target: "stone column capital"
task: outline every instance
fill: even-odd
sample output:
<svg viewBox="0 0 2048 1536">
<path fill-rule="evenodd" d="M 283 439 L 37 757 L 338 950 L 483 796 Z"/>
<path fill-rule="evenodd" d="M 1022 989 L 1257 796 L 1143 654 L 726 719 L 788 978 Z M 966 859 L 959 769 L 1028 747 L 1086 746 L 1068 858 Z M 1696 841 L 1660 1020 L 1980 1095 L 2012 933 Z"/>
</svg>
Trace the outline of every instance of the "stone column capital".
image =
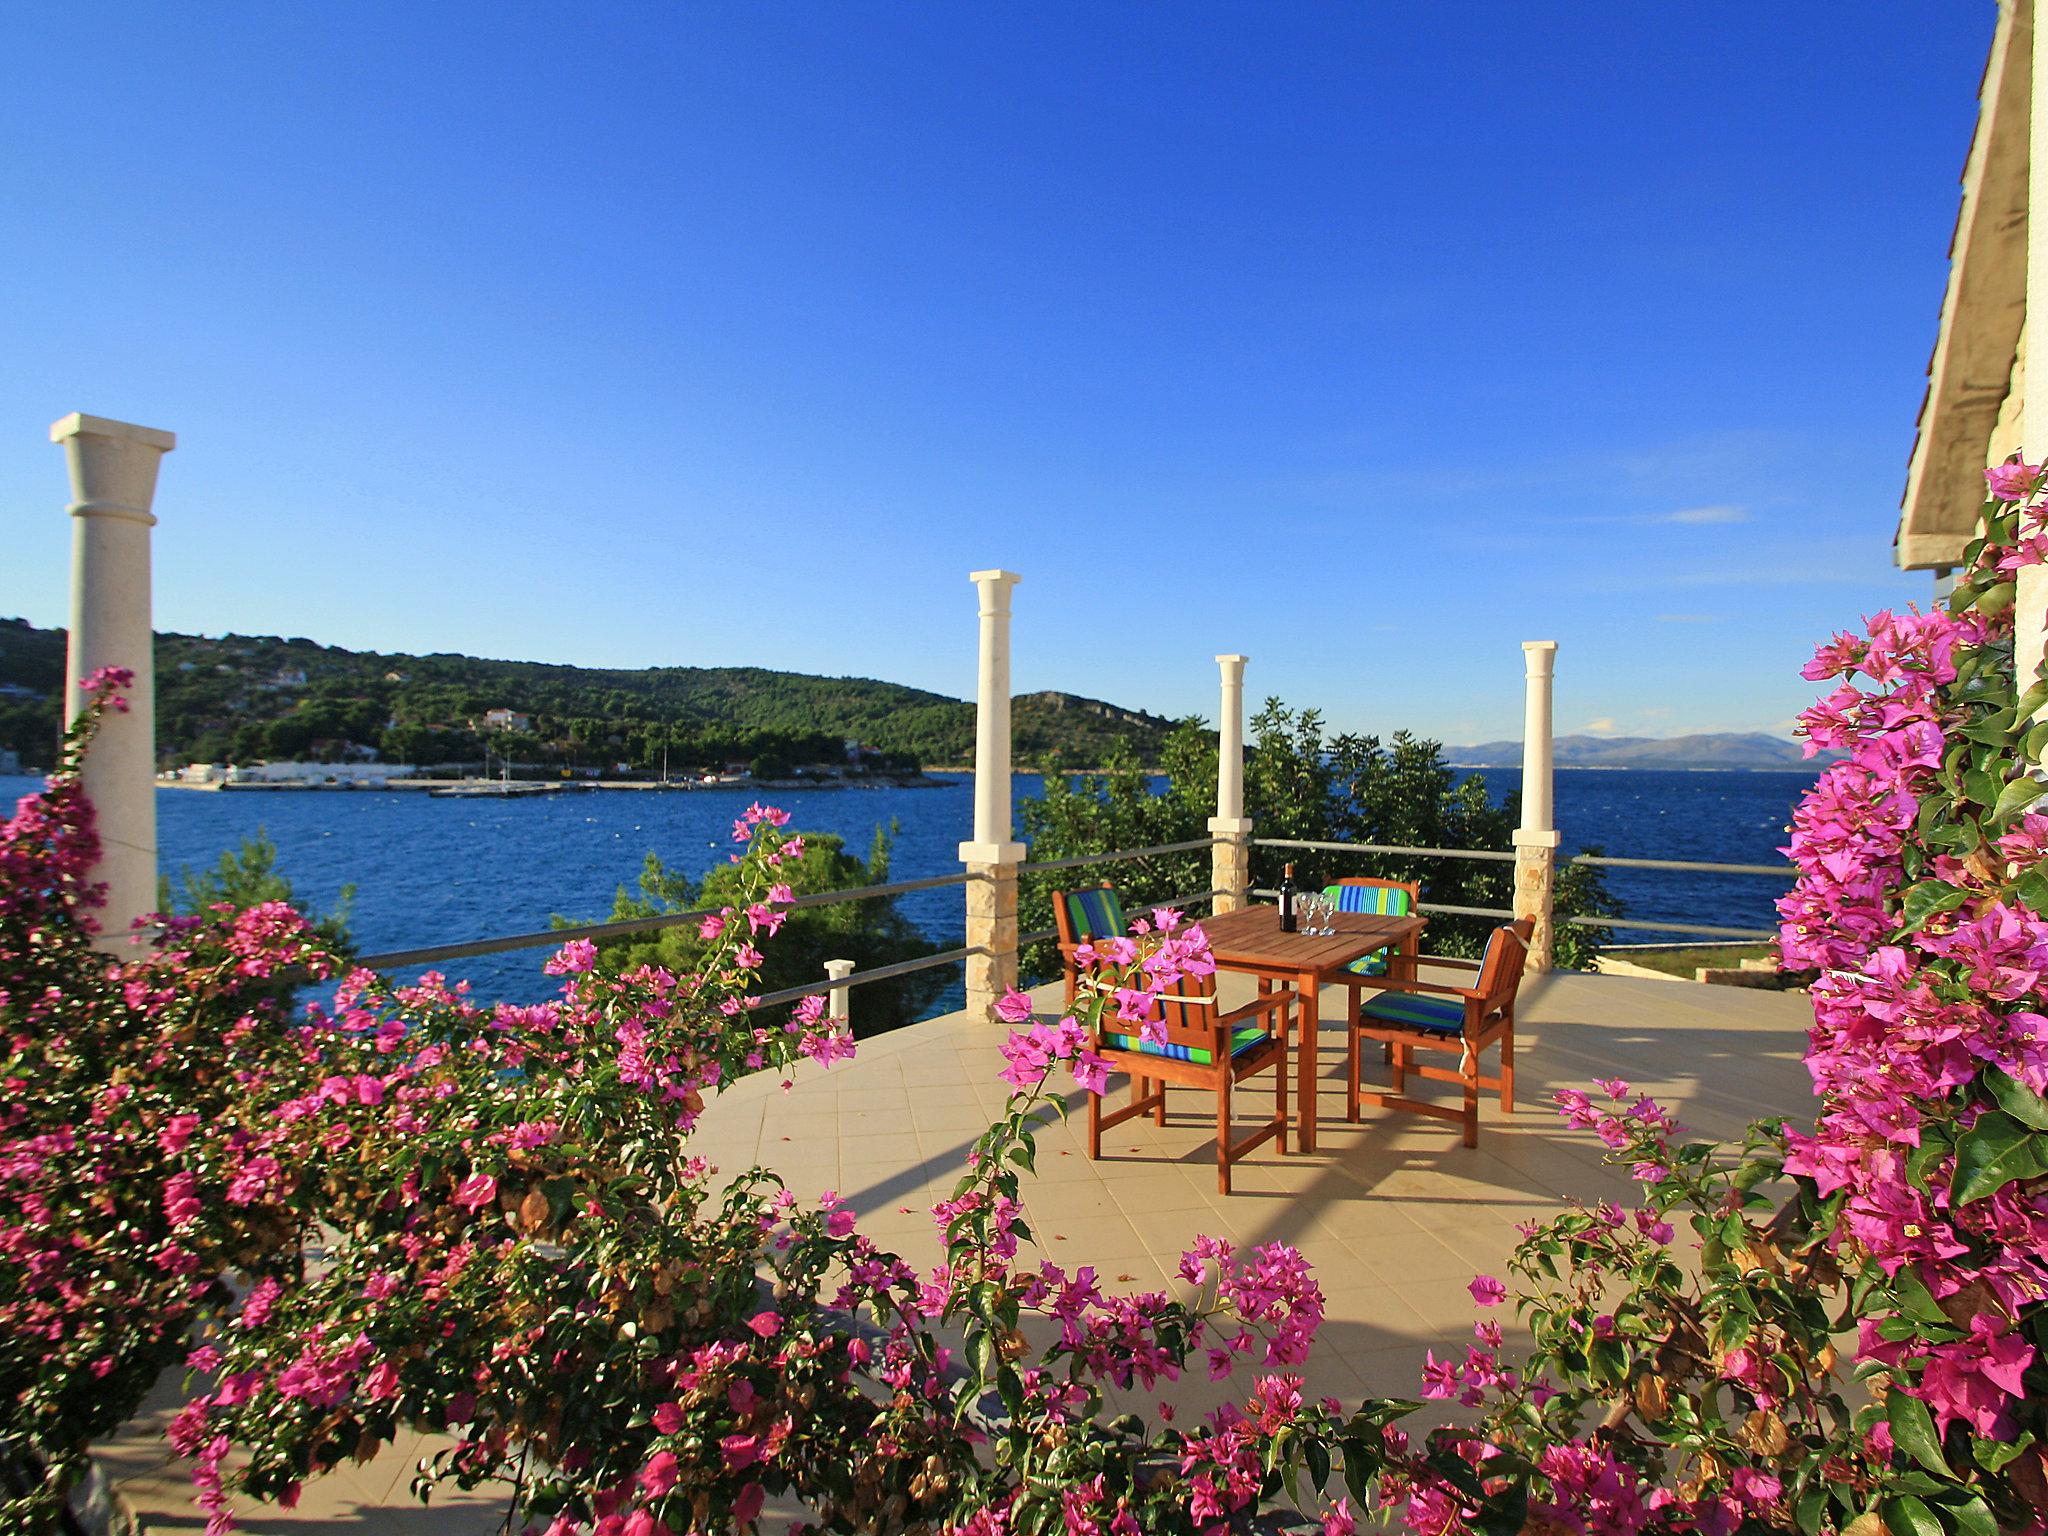
<svg viewBox="0 0 2048 1536">
<path fill-rule="evenodd" d="M 74 411 L 51 425 L 49 440 L 65 448 L 73 495 L 68 511 L 75 517 L 113 517 L 151 526 L 156 522 L 151 510 L 161 456 L 175 448 L 176 436 L 170 432 Z"/>
<path fill-rule="evenodd" d="M 1528 674 L 1531 678 L 1551 675 L 1553 670 L 1558 644 L 1555 640 L 1522 642 Z"/>
<path fill-rule="evenodd" d="M 1016 841 L 996 842 L 967 841 L 958 845 L 958 855 L 963 864 L 972 867 L 1014 867 L 1022 862 L 1027 852 L 1026 845 Z"/>
<path fill-rule="evenodd" d="M 1561 832 L 1554 829 L 1517 828 L 1513 833 L 1511 841 L 1516 848 L 1542 848 L 1555 849 L 1561 845 Z"/>
<path fill-rule="evenodd" d="M 1007 613 L 1011 590 L 1021 579 L 1020 574 L 1000 569 L 989 569 L 969 573 L 969 580 L 978 587 L 982 598 L 984 614 Z"/>
<path fill-rule="evenodd" d="M 1236 817 L 1212 816 L 1207 823 L 1207 829 L 1215 836 L 1229 838 L 1241 838 L 1249 836 L 1253 826 L 1253 819 L 1248 817 Z"/>
</svg>

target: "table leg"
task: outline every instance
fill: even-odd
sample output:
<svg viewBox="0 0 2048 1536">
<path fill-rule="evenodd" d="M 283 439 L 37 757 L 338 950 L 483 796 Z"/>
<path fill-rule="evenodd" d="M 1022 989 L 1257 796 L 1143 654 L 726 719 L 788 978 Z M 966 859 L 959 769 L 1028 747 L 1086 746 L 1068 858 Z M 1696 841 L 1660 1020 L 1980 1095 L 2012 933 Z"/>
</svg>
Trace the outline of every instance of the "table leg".
<svg viewBox="0 0 2048 1536">
<path fill-rule="evenodd" d="M 1299 1146 L 1302 1153 L 1314 1153 L 1317 1144 L 1318 1056 L 1319 1034 L 1319 977 L 1310 971 L 1295 978 L 1301 1000 L 1301 1029 L 1298 1043 L 1299 1067 L 1298 1091 L 1299 1103 Z"/>
</svg>

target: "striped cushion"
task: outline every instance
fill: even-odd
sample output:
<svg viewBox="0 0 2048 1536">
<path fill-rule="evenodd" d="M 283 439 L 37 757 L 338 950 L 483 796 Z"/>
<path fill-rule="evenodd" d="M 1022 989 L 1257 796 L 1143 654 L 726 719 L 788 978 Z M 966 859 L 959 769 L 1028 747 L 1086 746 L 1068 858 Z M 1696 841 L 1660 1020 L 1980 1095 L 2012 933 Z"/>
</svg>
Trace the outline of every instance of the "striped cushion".
<svg viewBox="0 0 2048 1536">
<path fill-rule="evenodd" d="M 1388 886 L 1331 885 L 1324 888 L 1323 895 L 1336 903 L 1338 911 L 1354 913 L 1370 913 L 1386 915 L 1407 915 L 1410 909 L 1408 892 L 1404 889 Z"/>
<path fill-rule="evenodd" d="M 1462 1033 L 1466 1010 L 1461 1000 L 1424 994 L 1381 992 L 1363 1005 L 1362 1016 L 1377 1022 L 1450 1034 Z"/>
<path fill-rule="evenodd" d="M 1409 892 L 1398 887 L 1345 885 L 1325 886 L 1323 895 L 1337 904 L 1337 910 L 1343 912 L 1406 916 L 1410 911 Z M 1348 964 L 1347 971 L 1364 976 L 1383 976 L 1388 970 L 1388 951 L 1381 949 Z"/>
<path fill-rule="evenodd" d="M 1213 1053 L 1206 1049 L 1169 1044 L 1160 1045 L 1145 1041 L 1143 1037 L 1104 1033 L 1104 1044 L 1111 1048 L 1207 1065 L 1213 1062 Z M 1233 1033 L 1232 1057 L 1242 1054 L 1269 1038 L 1263 1025 L 1255 1022 L 1239 1026 Z"/>
<path fill-rule="evenodd" d="M 1066 898 L 1070 920 L 1077 940 L 1084 941 L 1124 936 L 1126 932 L 1125 916 L 1115 891 L 1107 887 L 1086 889 L 1067 893 Z"/>
</svg>

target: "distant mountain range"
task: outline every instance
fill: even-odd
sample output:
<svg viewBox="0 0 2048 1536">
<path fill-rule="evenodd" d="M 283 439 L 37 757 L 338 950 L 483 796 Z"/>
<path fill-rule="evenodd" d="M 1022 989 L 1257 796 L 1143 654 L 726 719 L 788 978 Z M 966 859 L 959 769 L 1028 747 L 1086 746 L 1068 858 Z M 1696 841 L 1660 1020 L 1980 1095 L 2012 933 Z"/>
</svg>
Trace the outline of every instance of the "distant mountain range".
<svg viewBox="0 0 2048 1536">
<path fill-rule="evenodd" d="M 1668 738 L 1574 735 L 1558 736 L 1554 743 L 1555 763 L 1561 767 L 1687 770 L 1746 770 L 1815 767 L 1840 755 L 1829 753 L 1818 759 L 1806 759 L 1801 744 L 1759 732 L 1697 734 Z M 1446 747 L 1444 757 L 1452 766 L 1481 768 L 1518 768 L 1523 758 L 1521 741 L 1495 741 L 1469 746 Z"/>
</svg>

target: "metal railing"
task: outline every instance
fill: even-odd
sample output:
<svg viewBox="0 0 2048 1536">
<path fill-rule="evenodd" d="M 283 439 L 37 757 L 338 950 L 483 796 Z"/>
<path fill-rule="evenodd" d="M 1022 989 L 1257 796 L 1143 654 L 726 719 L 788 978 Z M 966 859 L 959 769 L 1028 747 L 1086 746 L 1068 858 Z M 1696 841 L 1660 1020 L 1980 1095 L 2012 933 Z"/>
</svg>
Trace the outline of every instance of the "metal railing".
<svg viewBox="0 0 2048 1536">
<path fill-rule="evenodd" d="M 549 929 L 370 955 L 355 962 L 371 970 L 393 970 L 532 948 L 553 947 L 578 939 L 599 940 L 656 932 L 718 914 L 720 907 L 702 907 L 646 917 Z M 878 982 L 959 963 L 987 951 L 979 946 L 960 947 L 761 995 L 759 1005 L 772 1006 L 831 991 Z M 1252 846 L 1276 849 L 1510 862 L 1517 856 L 1511 851 L 1256 837 Z M 777 907 L 794 910 L 880 899 L 967 884 L 983 876 L 962 872 L 796 896 Z M 1580 855 L 1565 862 L 1593 867 L 1793 878 L 1790 866 Z M 1757 941 L 1775 938 L 1773 931 L 1670 921 L 1579 915 L 1566 920 L 1575 926 Z M 1020 872 L 1048 873 L 1206 850 L 1218 840 L 1206 837 L 1184 842 L 1050 860 L 1027 860 L 1019 865 Z M 1424 901 L 1418 909 L 1426 913 L 1512 920 L 1511 910 Z M 1228 893 L 1213 887 L 1161 899 L 1126 903 L 1132 911 L 1158 907 L 1188 907 Z M 1019 946 L 1055 939 L 1056 928 L 1020 933 Z M 1257 887 L 1249 895 L 1276 899 L 1277 890 Z"/>
<path fill-rule="evenodd" d="M 1204 851 L 1213 847 L 1217 839 L 1211 836 L 1178 843 L 1052 860 L 1027 860 L 1019 865 L 1020 872 L 1042 873 L 1081 868 L 1116 862 L 1126 862 L 1179 853 Z M 1166 898 L 1123 903 L 1129 911 L 1169 907 L 1178 908 L 1213 899 L 1228 892 L 1213 888 Z M 1057 937 L 1057 928 L 1020 933 L 1018 946 L 1049 941 Z"/>
<path fill-rule="evenodd" d="M 578 939 L 603 939 L 651 932 L 700 920 L 705 916 L 718 914 L 720 907 L 706 907 L 642 918 L 545 930 L 362 957 L 356 964 L 372 970 L 385 970 L 529 948 L 556 946 Z M 776 906 L 792 910 L 891 897 L 911 892 L 966 884 L 980 876 L 960 873 L 796 896 Z"/>
<path fill-rule="evenodd" d="M 1579 854 L 1567 860 L 1567 864 L 1593 867 L 1775 877 L 1789 882 L 1795 875 L 1790 866 L 1619 857 Z M 1513 851 L 1473 849 L 1443 849 L 1394 845 L 1283 839 L 1253 839 L 1253 846 L 1311 851 L 1370 853 L 1510 862 L 1517 857 Z M 1658 920 L 1579 915 L 1566 920 L 1574 926 L 1665 933 L 1764 942 L 1777 937 L 1776 931 Z M 1420 911 L 1512 920 L 1511 910 L 1479 908 L 1425 902 L 1418 904 Z M 1278 891 L 1260 889 L 1251 894 L 1277 898 Z"/>
</svg>

